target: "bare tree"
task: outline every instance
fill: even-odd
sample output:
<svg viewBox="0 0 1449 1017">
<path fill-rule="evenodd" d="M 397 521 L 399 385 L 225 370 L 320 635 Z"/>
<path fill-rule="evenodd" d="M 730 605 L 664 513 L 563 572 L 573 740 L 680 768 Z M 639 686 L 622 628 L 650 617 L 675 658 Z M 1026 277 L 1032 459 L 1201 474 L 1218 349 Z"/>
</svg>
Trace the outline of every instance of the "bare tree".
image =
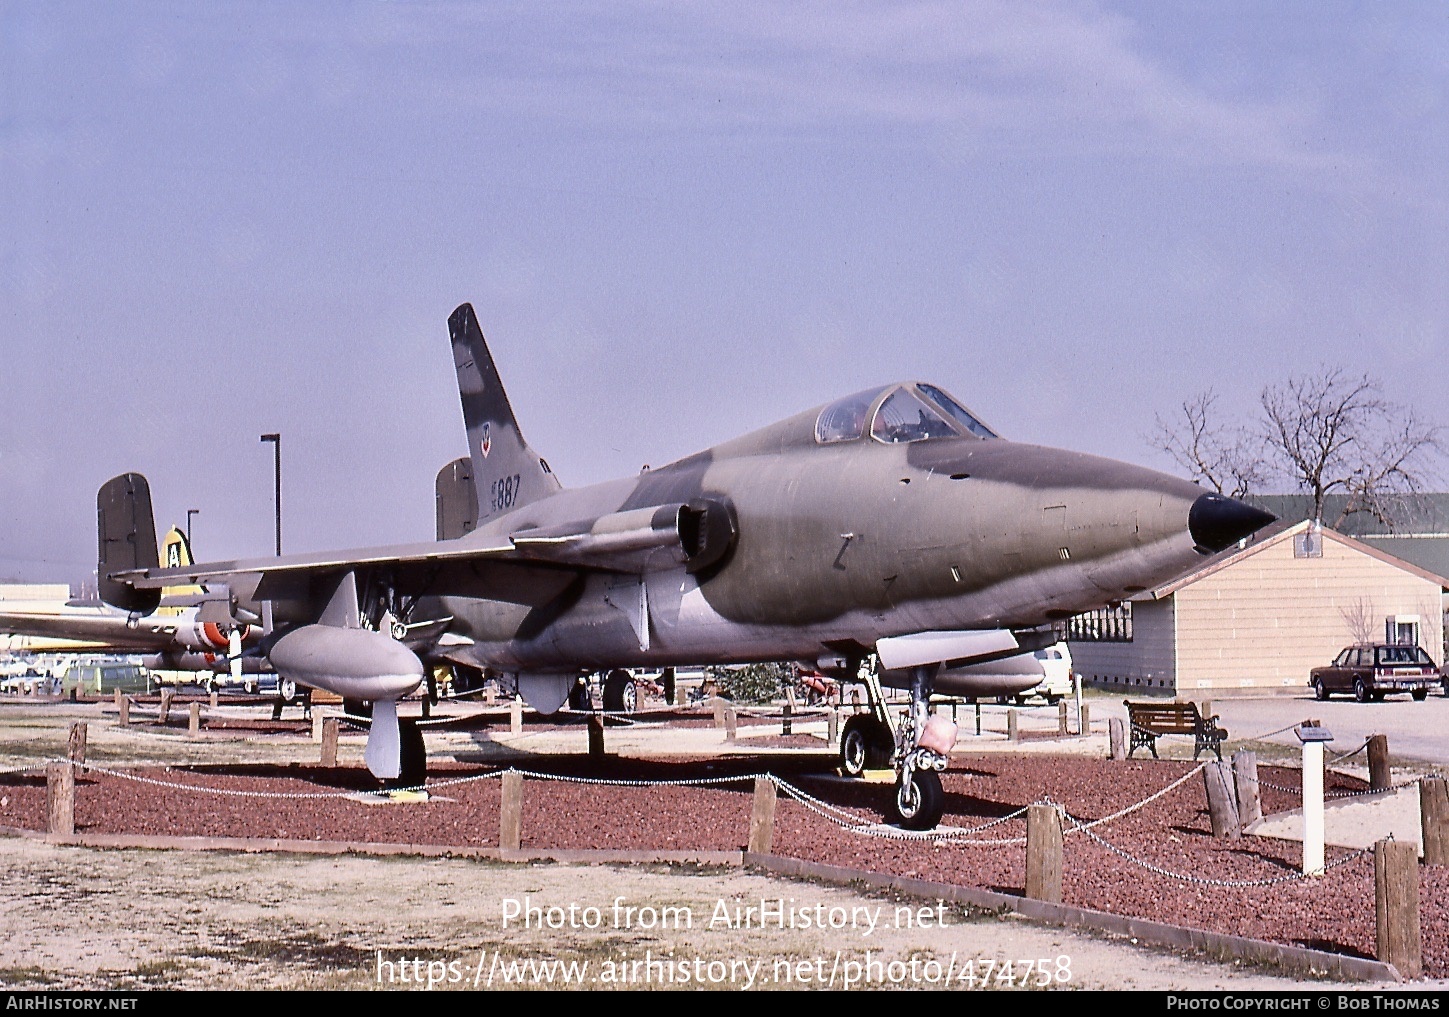
<svg viewBox="0 0 1449 1017">
<path fill-rule="evenodd" d="M 1350 377 L 1340 368 L 1322 368 L 1315 374 L 1291 378 L 1280 385 L 1266 386 L 1261 396 L 1266 441 L 1285 472 L 1299 488 L 1314 497 L 1313 519 L 1321 523 L 1325 496 L 1338 490 L 1347 495 L 1346 507 L 1335 524 L 1354 511 L 1367 511 L 1393 529 L 1409 496 L 1420 494 L 1434 477 L 1434 462 L 1445 453 L 1444 428 L 1423 422 L 1412 410 L 1383 398 L 1381 384 L 1368 376 Z"/>
<path fill-rule="evenodd" d="M 1210 389 L 1181 404 L 1182 417 L 1168 422 L 1156 415 L 1156 430 L 1148 441 L 1166 452 L 1187 471 L 1192 480 L 1204 482 L 1220 493 L 1239 499 L 1259 488 L 1268 475 L 1263 438 L 1244 428 L 1224 425 L 1213 421 L 1216 394 Z"/>
</svg>

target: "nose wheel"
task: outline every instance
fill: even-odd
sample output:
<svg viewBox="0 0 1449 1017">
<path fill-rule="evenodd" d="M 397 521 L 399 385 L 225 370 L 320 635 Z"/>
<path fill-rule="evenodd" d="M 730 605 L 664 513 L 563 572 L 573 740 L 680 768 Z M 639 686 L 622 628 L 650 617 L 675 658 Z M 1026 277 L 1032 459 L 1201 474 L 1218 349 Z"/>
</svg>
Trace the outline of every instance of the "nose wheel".
<svg viewBox="0 0 1449 1017">
<path fill-rule="evenodd" d="M 899 823 L 904 829 L 920 831 L 933 829 L 939 824 L 944 812 L 944 789 L 939 774 L 933 770 L 906 770 L 898 781 L 893 805 Z"/>
<path fill-rule="evenodd" d="M 896 789 L 887 817 L 907 830 L 920 831 L 934 829 L 944 814 L 944 792 L 940 774 L 948 764 L 949 747 L 933 737 L 922 741 L 929 722 L 928 705 L 939 665 L 912 668 L 911 704 L 893 733 L 880 687 L 878 659 L 872 658 L 857 669 L 858 680 L 866 687 L 871 711 L 851 717 L 842 730 L 840 748 L 842 773 L 858 778 L 868 769 L 891 767 L 896 771 Z M 954 738 L 954 725 L 950 725 L 948 740 Z"/>
</svg>

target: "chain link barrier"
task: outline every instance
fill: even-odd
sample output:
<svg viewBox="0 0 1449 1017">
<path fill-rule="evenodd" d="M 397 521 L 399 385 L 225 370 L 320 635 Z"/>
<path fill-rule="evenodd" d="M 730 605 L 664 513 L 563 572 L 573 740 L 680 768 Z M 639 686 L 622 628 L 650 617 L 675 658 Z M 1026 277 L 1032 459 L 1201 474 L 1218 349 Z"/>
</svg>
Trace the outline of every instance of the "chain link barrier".
<svg viewBox="0 0 1449 1017">
<path fill-rule="evenodd" d="M 1058 806 L 1058 810 L 1072 825 L 1072 832 L 1080 831 L 1097 844 L 1133 864 L 1159 875 L 1195 885 L 1238 888 L 1275 886 L 1315 877 L 1305 873 L 1292 873 L 1281 876 L 1256 880 L 1222 880 L 1173 872 L 1134 856 L 1103 838 L 1078 820 L 1062 807 Z M 1344 866 L 1363 856 L 1372 854 L 1372 848 L 1361 849 L 1325 865 L 1324 873 Z"/>
</svg>

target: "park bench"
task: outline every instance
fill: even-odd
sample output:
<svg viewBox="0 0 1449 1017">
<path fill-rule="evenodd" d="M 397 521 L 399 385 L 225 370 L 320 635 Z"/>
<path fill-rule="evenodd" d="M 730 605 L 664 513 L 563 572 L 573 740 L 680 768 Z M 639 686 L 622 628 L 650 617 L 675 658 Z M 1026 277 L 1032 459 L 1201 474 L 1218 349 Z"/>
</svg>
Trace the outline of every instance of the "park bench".
<svg viewBox="0 0 1449 1017">
<path fill-rule="evenodd" d="M 1202 751 L 1211 750 L 1221 760 L 1221 744 L 1229 732 L 1217 725 L 1217 716 L 1202 717 L 1195 702 L 1135 702 L 1124 700 L 1128 713 L 1130 732 L 1129 759 L 1138 747 L 1147 747 L 1157 759 L 1156 738 L 1162 735 L 1190 735 L 1195 738 L 1194 761 Z"/>
</svg>

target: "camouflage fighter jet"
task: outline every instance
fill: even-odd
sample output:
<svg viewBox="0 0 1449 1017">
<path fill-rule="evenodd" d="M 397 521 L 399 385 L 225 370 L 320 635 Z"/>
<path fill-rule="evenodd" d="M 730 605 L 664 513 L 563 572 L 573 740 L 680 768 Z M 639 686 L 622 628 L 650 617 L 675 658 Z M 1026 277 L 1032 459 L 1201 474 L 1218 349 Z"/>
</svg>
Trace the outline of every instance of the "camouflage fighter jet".
<svg viewBox="0 0 1449 1017">
<path fill-rule="evenodd" d="M 944 811 L 940 778 L 954 733 L 937 731 L 926 704 L 957 668 L 1049 645 L 1054 621 L 1114 603 L 1167 580 L 1269 523 L 1273 516 L 1182 480 L 1124 462 L 1006 440 L 935 384 L 902 382 L 858 392 L 635 477 L 566 489 L 523 437 L 471 305 L 464 303 L 448 319 L 470 454 L 444 467 L 437 480 L 438 541 L 158 569 L 148 486 L 140 474 L 116 476 L 98 493 L 100 593 L 110 603 L 141 616 L 156 608 L 161 587 L 185 583 L 226 584 L 234 621 L 263 626 L 262 651 L 280 676 L 371 704 L 373 721 L 364 758 L 375 776 L 394 787 L 421 784 L 426 767 L 421 735 L 395 709 L 440 664 L 481 669 L 545 715 L 558 711 L 581 676 L 604 672 L 606 710 L 630 668 L 788 660 L 868 686 L 873 708 L 846 727 L 847 748 L 897 769 L 896 817 L 909 828 L 932 829 Z M 892 732 L 880 686 L 909 689 L 912 704 Z"/>
</svg>

